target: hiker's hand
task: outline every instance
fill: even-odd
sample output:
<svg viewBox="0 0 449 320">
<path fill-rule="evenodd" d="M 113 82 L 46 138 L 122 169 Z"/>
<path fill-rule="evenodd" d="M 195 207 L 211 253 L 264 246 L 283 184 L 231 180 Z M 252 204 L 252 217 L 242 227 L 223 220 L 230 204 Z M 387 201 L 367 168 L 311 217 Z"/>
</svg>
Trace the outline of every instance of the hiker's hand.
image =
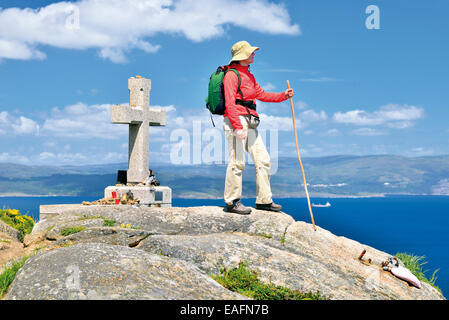
<svg viewBox="0 0 449 320">
<path fill-rule="evenodd" d="M 238 138 L 242 140 L 246 140 L 246 135 L 247 137 L 246 131 L 242 129 L 238 129 L 240 130 L 236 130 L 235 133 Z"/>
<path fill-rule="evenodd" d="M 294 90 L 290 88 L 291 89 L 287 89 L 284 93 L 286 97 L 286 98 L 290 98 L 293 97 L 294 93 Z"/>
</svg>

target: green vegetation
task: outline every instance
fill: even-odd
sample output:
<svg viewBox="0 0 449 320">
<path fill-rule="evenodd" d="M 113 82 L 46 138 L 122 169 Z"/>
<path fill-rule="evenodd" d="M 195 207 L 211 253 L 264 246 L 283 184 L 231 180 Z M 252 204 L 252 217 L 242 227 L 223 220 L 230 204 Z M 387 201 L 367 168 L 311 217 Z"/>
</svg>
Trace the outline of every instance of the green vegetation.
<svg viewBox="0 0 449 320">
<path fill-rule="evenodd" d="M 20 240 L 23 241 L 25 235 L 31 233 L 35 223 L 33 219 L 29 216 L 25 215 L 21 215 L 19 211 L 15 209 L 0 209 L 0 220 L 1 220 L 10 226 L 18 230 L 20 234 Z"/>
<path fill-rule="evenodd" d="M 60 242 L 59 247 L 69 247 L 73 245 L 75 243 L 69 240 L 64 240 L 66 239 L 62 240 L 62 242 Z"/>
<path fill-rule="evenodd" d="M 423 266 L 428 263 L 425 260 L 424 262 L 425 256 L 418 256 L 410 254 L 404 253 L 396 253 L 396 257 L 403 263 L 406 268 L 410 270 L 420 281 L 425 282 L 431 285 L 441 292 L 441 289 L 435 285 L 437 279 L 436 274 L 439 269 L 435 270 L 432 274 L 430 279 L 427 278 L 425 274 L 428 270 L 423 270 Z"/>
<path fill-rule="evenodd" d="M 24 265 L 26 261 L 29 257 L 27 256 L 28 257 L 24 257 L 20 260 L 14 263 L 10 266 L 6 267 L 0 275 L 0 297 L 2 297 L 7 291 L 10 285 L 13 281 L 19 269 Z"/>
<path fill-rule="evenodd" d="M 66 236 L 77 233 L 86 229 L 86 227 L 82 226 L 78 227 L 71 227 L 63 229 L 60 232 L 61 235 L 65 237 Z"/>
<path fill-rule="evenodd" d="M 286 239 L 284 234 L 283 237 L 282 235 L 280 240 L 281 244 L 285 244 Z"/>
<path fill-rule="evenodd" d="M 103 226 L 106 227 L 111 227 L 115 225 L 116 221 L 114 220 L 104 219 L 104 223 Z"/>
<path fill-rule="evenodd" d="M 164 256 L 168 257 L 169 256 L 165 253 L 164 253 L 162 249 L 158 249 L 156 252 L 156 254 L 161 255 L 159 256 Z"/>
<path fill-rule="evenodd" d="M 103 226 L 106 227 L 111 227 L 115 225 L 116 221 L 111 219 L 108 219 L 104 217 L 100 216 L 84 216 L 78 219 L 78 221 L 93 219 L 102 219 L 104 221 Z"/>
<path fill-rule="evenodd" d="M 230 290 L 251 298 L 258 300 L 326 300 L 327 298 L 322 296 L 319 291 L 315 292 L 310 292 L 304 293 L 297 290 L 292 290 L 288 288 L 271 284 L 272 283 L 266 284 L 259 280 L 257 272 L 249 269 L 247 262 L 240 262 L 238 267 L 230 270 L 220 270 L 220 275 L 211 277 L 225 287 Z"/>
</svg>

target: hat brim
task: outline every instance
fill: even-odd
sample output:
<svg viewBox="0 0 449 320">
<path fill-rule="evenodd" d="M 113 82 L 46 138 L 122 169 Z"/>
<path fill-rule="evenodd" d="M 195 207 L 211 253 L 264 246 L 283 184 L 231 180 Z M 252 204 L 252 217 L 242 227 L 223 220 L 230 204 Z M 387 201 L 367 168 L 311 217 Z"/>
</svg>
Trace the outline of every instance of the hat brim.
<svg viewBox="0 0 449 320">
<path fill-rule="evenodd" d="M 229 64 L 233 61 L 240 61 L 248 59 L 251 55 L 254 52 L 260 49 L 259 47 L 255 47 L 251 46 L 249 51 L 245 53 L 246 52 L 241 52 L 234 56 L 232 58 L 229 62 Z"/>
</svg>

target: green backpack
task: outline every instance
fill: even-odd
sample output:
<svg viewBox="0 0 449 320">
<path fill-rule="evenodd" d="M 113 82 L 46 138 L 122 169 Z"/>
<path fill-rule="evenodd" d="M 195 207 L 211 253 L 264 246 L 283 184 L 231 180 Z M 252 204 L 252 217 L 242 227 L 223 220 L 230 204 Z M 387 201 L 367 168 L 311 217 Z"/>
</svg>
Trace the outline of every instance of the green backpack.
<svg viewBox="0 0 449 320">
<path fill-rule="evenodd" d="M 207 109 L 211 112 L 211 119 L 214 126 L 215 126 L 212 119 L 212 114 L 224 115 L 225 110 L 225 101 L 223 81 L 225 74 L 230 70 L 235 72 L 239 80 L 237 92 L 239 92 L 243 98 L 243 95 L 240 89 L 241 79 L 239 73 L 236 69 L 230 69 L 226 66 L 222 67 L 218 67 L 217 69 L 210 77 L 208 88 L 208 95 L 205 100 Z"/>
</svg>

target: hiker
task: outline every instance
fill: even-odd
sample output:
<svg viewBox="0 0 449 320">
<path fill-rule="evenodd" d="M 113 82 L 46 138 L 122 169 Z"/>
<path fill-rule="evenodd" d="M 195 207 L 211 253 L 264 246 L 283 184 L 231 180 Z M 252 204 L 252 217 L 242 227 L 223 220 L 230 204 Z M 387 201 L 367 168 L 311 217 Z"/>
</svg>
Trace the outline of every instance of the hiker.
<svg viewBox="0 0 449 320">
<path fill-rule="evenodd" d="M 225 211 L 241 214 L 250 214 L 251 208 L 244 206 L 240 201 L 242 194 L 242 173 L 245 167 L 244 149 L 250 154 L 255 166 L 257 196 L 256 201 L 256 209 L 278 212 L 282 209 L 281 205 L 273 203 L 270 182 L 270 158 L 262 139 L 257 130 L 259 119 L 256 109 L 255 99 L 265 102 L 282 102 L 293 96 L 293 88 L 280 93 L 268 93 L 261 88 L 249 70 L 250 64 L 254 62 L 254 56 L 259 47 L 254 47 L 244 40 L 234 44 L 231 50 L 232 58 L 227 69 L 236 69 L 239 75 L 231 71 L 226 72 L 223 80 L 225 100 L 225 107 L 223 127 L 228 144 L 228 154 L 229 162 L 227 168 L 224 195 L 226 206 Z M 240 89 L 238 86 L 240 80 Z"/>
</svg>

